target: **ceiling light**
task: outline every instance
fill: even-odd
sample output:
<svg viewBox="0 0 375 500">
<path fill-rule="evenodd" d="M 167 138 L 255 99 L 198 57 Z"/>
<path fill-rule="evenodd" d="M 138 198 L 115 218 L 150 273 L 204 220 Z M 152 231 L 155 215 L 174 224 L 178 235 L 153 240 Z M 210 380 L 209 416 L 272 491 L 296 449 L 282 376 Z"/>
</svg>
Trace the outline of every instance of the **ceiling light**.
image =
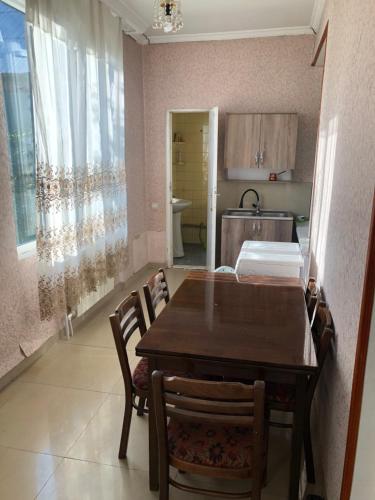
<svg viewBox="0 0 375 500">
<path fill-rule="evenodd" d="M 183 26 L 182 14 L 181 9 L 181 0 L 166 1 L 164 0 L 154 0 L 154 8 L 153 29 L 163 29 L 165 33 L 171 32 L 175 33 L 180 30 Z"/>
</svg>

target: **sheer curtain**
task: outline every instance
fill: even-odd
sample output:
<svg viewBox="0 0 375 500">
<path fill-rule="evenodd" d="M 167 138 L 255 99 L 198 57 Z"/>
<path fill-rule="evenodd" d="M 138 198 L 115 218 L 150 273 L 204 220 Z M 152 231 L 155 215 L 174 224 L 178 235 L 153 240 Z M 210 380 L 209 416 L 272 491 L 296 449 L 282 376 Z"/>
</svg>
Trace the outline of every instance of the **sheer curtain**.
<svg viewBox="0 0 375 500">
<path fill-rule="evenodd" d="M 115 277 L 127 260 L 127 209 L 124 152 L 124 105 L 123 58 L 121 20 L 98 0 L 28 0 L 26 9 L 29 58 L 34 104 L 36 147 L 37 248 L 39 263 L 39 288 L 41 315 L 43 319 L 50 319 L 56 312 L 73 310 L 81 299 L 110 277 Z"/>
</svg>

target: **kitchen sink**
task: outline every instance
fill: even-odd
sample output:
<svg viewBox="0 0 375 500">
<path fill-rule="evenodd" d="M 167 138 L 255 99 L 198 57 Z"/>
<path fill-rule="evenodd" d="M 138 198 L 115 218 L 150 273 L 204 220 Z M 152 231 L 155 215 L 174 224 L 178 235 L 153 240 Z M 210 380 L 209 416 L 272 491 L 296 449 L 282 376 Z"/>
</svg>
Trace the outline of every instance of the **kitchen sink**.
<svg viewBox="0 0 375 500">
<path fill-rule="evenodd" d="M 283 219 L 292 220 L 294 215 L 290 212 L 284 211 L 262 210 L 257 214 L 255 210 L 243 209 L 226 209 L 223 215 L 225 217 L 241 218 L 239 217 L 248 218 L 253 218 L 260 219 L 258 218 L 267 219 Z"/>
</svg>

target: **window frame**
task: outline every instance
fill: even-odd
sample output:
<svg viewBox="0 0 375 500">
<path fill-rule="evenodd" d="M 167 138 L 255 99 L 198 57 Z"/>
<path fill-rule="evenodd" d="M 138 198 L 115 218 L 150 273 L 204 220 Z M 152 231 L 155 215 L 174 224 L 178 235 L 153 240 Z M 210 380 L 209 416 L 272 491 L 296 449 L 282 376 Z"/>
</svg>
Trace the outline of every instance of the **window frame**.
<svg viewBox="0 0 375 500">
<path fill-rule="evenodd" d="M 17 245 L 17 253 L 20 260 L 26 259 L 32 257 L 36 255 L 36 239 L 23 244 Z M 25 14 L 26 7 L 25 4 L 25 0 L 2 0 L 2 2 Z"/>
<path fill-rule="evenodd" d="M 7 4 L 12 7 L 24 13 L 25 13 L 26 8 L 25 5 L 25 0 L 2 0 L 3 2 L 3 3 Z"/>
</svg>

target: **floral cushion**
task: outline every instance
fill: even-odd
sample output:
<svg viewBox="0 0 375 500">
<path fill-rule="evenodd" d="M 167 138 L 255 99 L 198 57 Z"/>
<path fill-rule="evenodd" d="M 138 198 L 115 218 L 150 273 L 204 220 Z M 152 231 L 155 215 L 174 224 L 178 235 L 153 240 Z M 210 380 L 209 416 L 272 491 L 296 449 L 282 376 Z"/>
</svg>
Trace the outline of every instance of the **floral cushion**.
<svg viewBox="0 0 375 500">
<path fill-rule="evenodd" d="M 191 463 L 207 466 L 222 468 L 239 469 L 251 467 L 251 455 L 252 451 L 251 440 L 252 431 L 248 428 L 223 426 L 203 424 L 193 424 L 178 422 L 171 419 L 168 426 L 168 435 L 169 451 L 171 455 L 180 460 Z"/>
<path fill-rule="evenodd" d="M 147 358 L 142 358 L 137 365 L 134 371 L 132 376 L 133 384 L 137 389 L 144 391 L 148 391 L 148 362 Z M 182 377 L 189 377 L 189 375 L 181 372 L 175 372 L 165 371 L 164 374 L 166 376 L 172 376 L 176 375 Z"/>
<path fill-rule="evenodd" d="M 268 402 L 272 404 L 272 402 L 286 405 L 290 406 L 294 405 L 295 401 L 295 386 L 286 384 L 278 383 L 267 383 L 266 388 L 266 395 Z"/>
<path fill-rule="evenodd" d="M 140 390 L 147 391 L 148 389 L 148 362 L 147 358 L 142 358 L 137 365 L 133 373 L 132 377 L 133 381 L 133 385 L 138 389 Z"/>
</svg>

